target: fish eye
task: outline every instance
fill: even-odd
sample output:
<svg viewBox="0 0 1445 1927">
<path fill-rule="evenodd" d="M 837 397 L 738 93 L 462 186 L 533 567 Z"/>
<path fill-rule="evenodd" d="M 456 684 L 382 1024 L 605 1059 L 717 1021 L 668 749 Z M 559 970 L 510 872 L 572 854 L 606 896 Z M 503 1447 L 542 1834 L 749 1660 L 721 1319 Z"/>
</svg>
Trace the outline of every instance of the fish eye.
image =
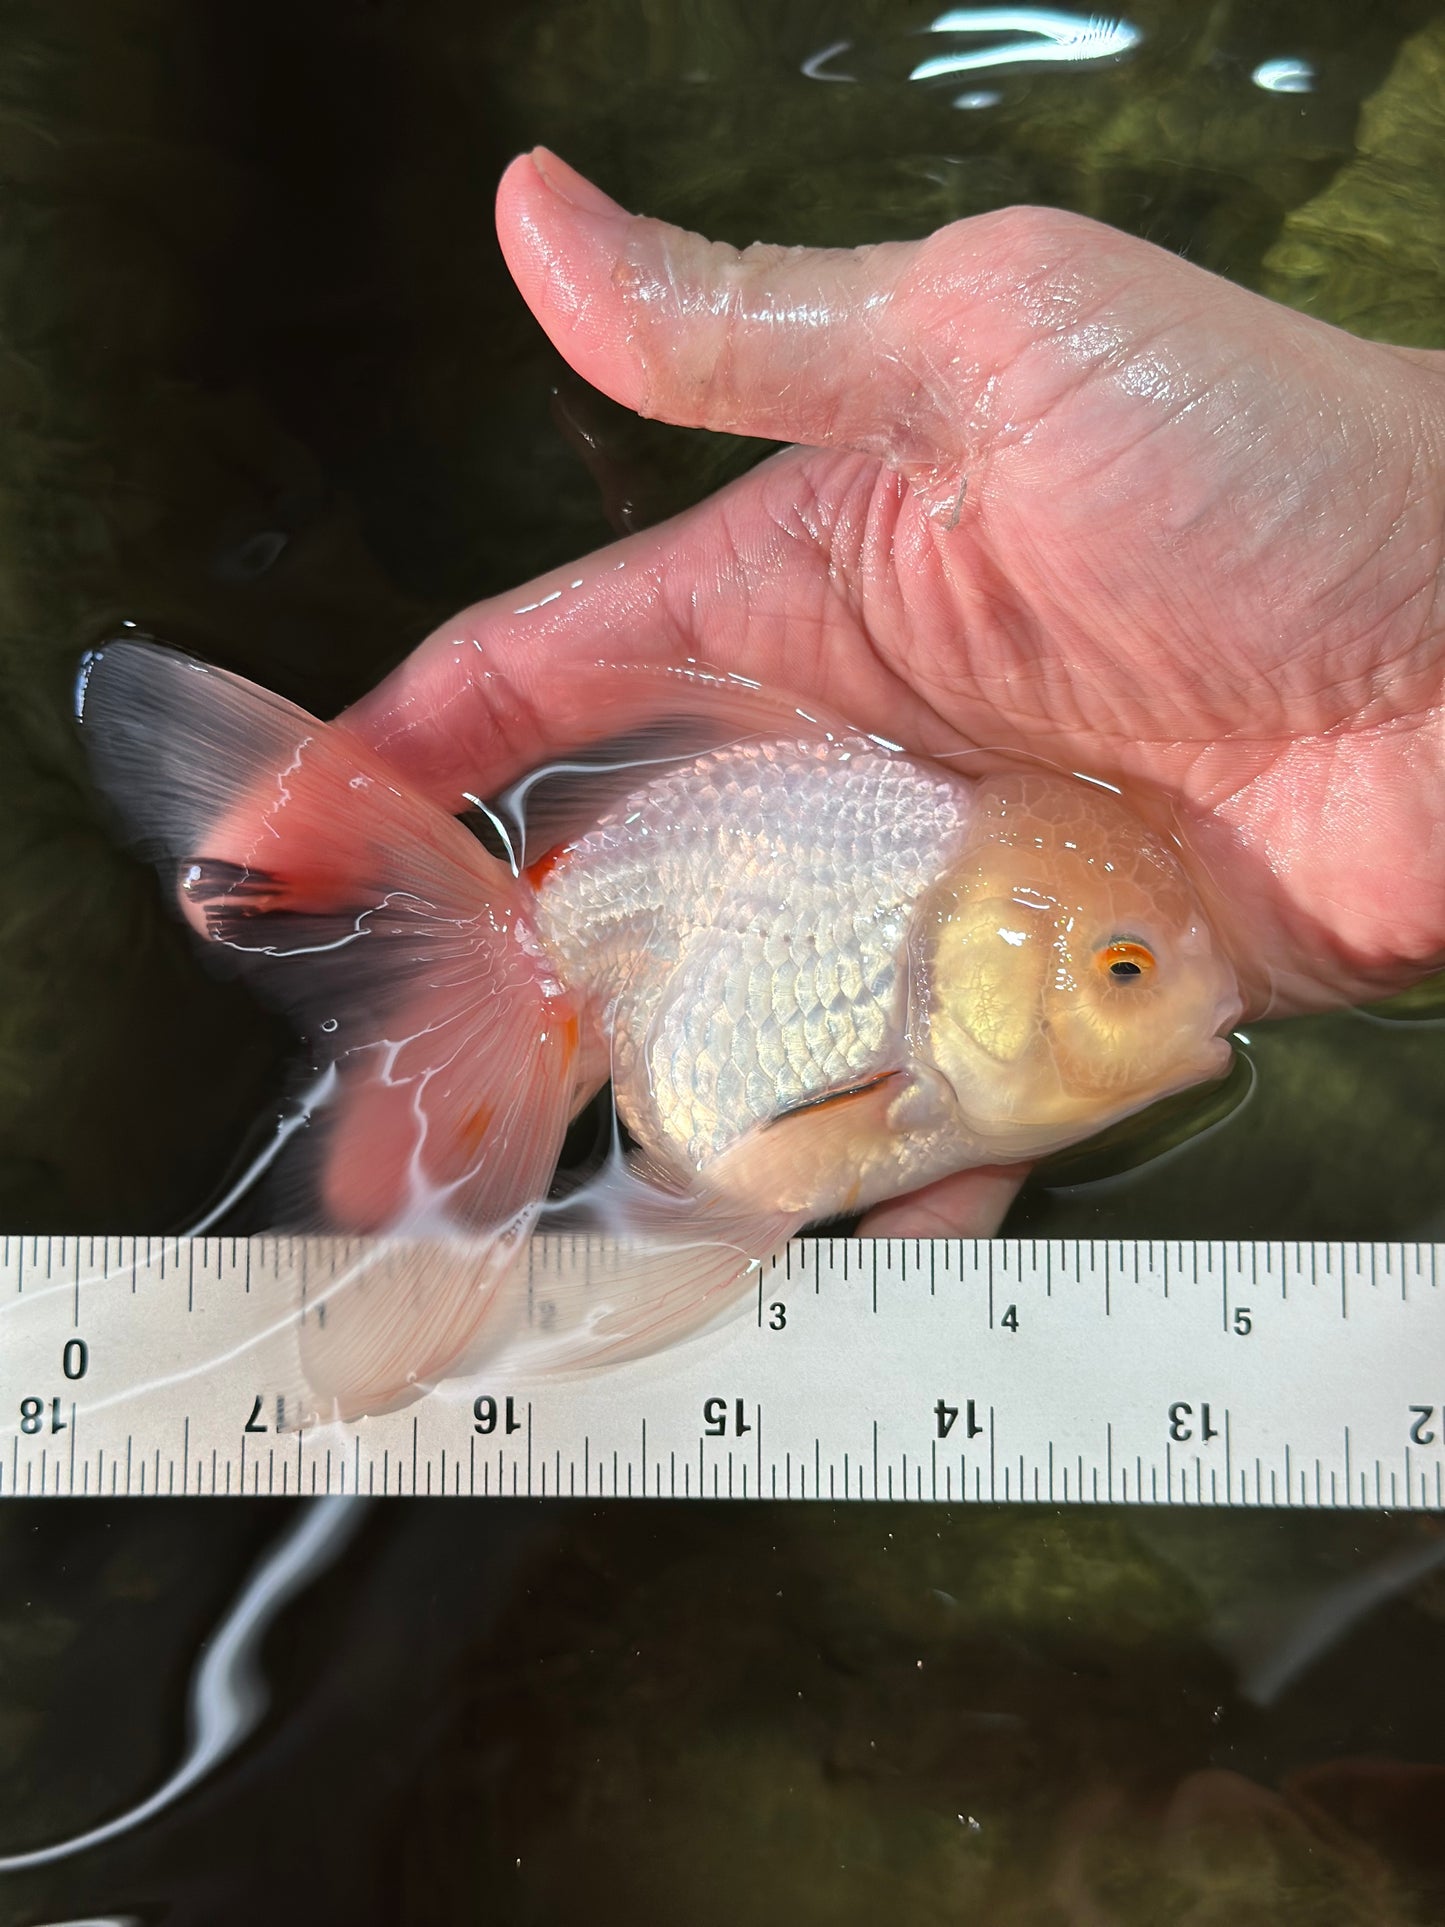
<svg viewBox="0 0 1445 1927">
<path fill-rule="evenodd" d="M 1101 975 L 1121 984 L 1136 983 L 1151 974 L 1157 966 L 1155 956 L 1146 945 L 1132 938 L 1115 938 L 1100 948 L 1095 957 L 1095 965 Z"/>
</svg>

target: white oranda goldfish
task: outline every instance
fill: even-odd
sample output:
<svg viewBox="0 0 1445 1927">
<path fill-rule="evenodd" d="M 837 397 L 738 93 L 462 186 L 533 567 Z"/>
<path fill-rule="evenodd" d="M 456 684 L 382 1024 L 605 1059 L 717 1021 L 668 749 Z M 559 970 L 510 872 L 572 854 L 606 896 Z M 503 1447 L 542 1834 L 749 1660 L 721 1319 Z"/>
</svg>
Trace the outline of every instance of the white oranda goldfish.
<svg viewBox="0 0 1445 1927">
<path fill-rule="evenodd" d="M 239 678 L 145 644 L 124 641 L 87 659 L 81 713 L 96 772 L 139 845 L 169 868 L 181 909 L 206 943 L 292 1013 L 330 1077 L 331 1100 L 311 1125 L 309 1221 L 337 1230 L 445 1231 L 468 1259 L 335 1308 L 303 1348 L 320 1403 L 348 1414 L 397 1402 L 515 1323 L 519 1256 L 548 1199 L 569 1119 L 606 1083 L 634 1145 L 572 1203 L 572 1219 L 616 1234 L 611 1258 L 592 1263 L 586 1300 L 552 1332 L 571 1358 L 650 1348 L 710 1318 L 793 1231 L 973 1166 L 1034 1159 L 1227 1066 L 1239 999 L 1234 975 L 1174 848 L 1105 787 L 1045 772 L 965 775 L 733 681 L 696 672 L 657 677 L 658 734 L 614 763 L 536 789 L 515 863 L 492 854 L 463 824 L 420 797 L 359 740 Z"/>
</svg>

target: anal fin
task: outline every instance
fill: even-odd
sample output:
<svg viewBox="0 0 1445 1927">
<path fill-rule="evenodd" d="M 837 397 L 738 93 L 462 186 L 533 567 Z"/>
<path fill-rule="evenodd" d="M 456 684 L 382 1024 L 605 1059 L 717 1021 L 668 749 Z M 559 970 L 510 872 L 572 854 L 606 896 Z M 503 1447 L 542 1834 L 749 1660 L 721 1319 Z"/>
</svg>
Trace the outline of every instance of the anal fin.
<svg viewBox="0 0 1445 1927">
<path fill-rule="evenodd" d="M 619 1159 L 564 1206 L 545 1206 L 526 1266 L 517 1267 L 512 1329 L 528 1361 L 546 1371 L 584 1368 L 649 1355 L 713 1326 L 745 1304 L 761 1267 L 806 1221 L 805 1215 L 709 1194 L 687 1193 L 642 1158 Z"/>
</svg>

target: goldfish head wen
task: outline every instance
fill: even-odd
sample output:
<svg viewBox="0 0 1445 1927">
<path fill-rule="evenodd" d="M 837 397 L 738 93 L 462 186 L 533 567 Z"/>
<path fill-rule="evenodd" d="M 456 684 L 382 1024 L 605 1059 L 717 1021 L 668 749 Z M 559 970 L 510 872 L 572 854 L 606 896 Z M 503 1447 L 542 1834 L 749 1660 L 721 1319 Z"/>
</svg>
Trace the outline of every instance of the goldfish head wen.
<svg viewBox="0 0 1445 1927">
<path fill-rule="evenodd" d="M 935 888 L 916 926 L 914 1024 L 922 1050 L 953 1088 L 969 1128 L 990 1154 L 1009 1159 L 1041 1155 L 1177 1089 L 1223 1074 L 1232 1054 L 1223 1033 L 1240 1017 L 1241 1004 L 1234 972 L 1211 932 L 1199 899 L 1171 847 L 1108 790 L 1045 774 L 999 776 L 980 783 L 975 821 L 962 856 Z"/>
</svg>

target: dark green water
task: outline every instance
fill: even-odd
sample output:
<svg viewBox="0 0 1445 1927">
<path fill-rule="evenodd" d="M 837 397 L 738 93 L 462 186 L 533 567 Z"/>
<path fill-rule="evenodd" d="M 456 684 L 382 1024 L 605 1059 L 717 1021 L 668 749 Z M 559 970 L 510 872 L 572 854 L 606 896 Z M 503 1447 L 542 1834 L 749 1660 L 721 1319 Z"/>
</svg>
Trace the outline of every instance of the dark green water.
<svg viewBox="0 0 1445 1927">
<path fill-rule="evenodd" d="M 147 1231 L 181 1224 L 212 1195 L 279 1089 L 287 1039 L 239 993 L 203 977 L 144 874 L 113 854 L 85 791 L 67 716 L 76 657 L 123 617 L 328 712 L 362 691 L 449 611 L 704 495 L 760 451 L 635 421 L 582 389 L 544 343 L 508 284 L 491 232 L 491 194 L 510 153 L 545 140 L 624 200 L 731 239 L 842 243 L 904 235 L 1019 198 L 1079 207 L 1362 332 L 1445 346 L 1445 19 L 1437 5 L 1137 4 L 1140 45 L 1116 66 L 1001 65 L 949 87 L 907 81 L 932 9 L 873 0 L 549 0 L 500 12 L 463 0 L 76 0 L 64 7 L 3 3 L 0 21 L 0 1229 Z M 0 1514 L 0 1853 L 66 1840 L 144 1802 L 185 1759 L 190 1685 L 238 1604 L 258 1625 L 254 1719 L 186 1793 L 103 1844 L 0 1879 L 0 1923 L 90 1919 L 238 1923 L 282 1910 L 319 1922 L 843 1922 L 1416 1924 L 1445 1919 L 1445 1588 L 1418 1520 L 968 1510 L 387 1506 L 320 1528 L 313 1579 L 270 1620 L 255 1611 L 256 1576 L 306 1516 L 267 1506 L 16 1507 Z M 1045 1172 L 1018 1204 L 1013 1228 L 1129 1236 L 1445 1237 L 1445 997 L 1436 992 L 1383 1020 L 1347 1014 L 1254 1031 L 1250 1101 L 1208 1131 L 1197 1107 L 1176 1121 L 1179 1147 L 1147 1164 L 1138 1129 Z M 1251 76 L 1287 57 L 1310 63 L 1310 92 L 1273 92 Z"/>
</svg>

